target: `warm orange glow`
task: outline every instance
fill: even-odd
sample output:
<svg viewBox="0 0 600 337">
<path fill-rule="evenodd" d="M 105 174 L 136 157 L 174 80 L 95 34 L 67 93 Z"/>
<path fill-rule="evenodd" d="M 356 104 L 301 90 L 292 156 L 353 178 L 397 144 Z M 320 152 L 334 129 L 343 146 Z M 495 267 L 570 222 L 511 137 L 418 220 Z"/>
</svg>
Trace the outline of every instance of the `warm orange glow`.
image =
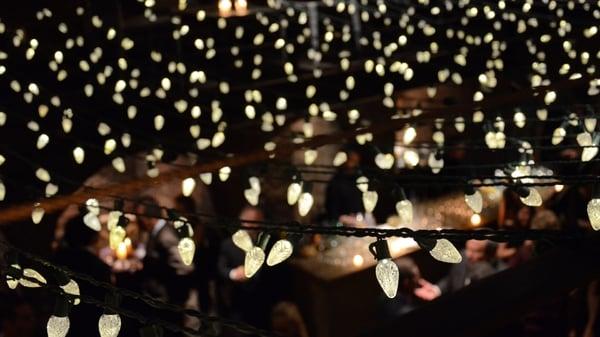
<svg viewBox="0 0 600 337">
<path fill-rule="evenodd" d="M 248 5 L 246 0 L 235 0 L 235 10 L 240 14 L 246 14 Z"/>
<path fill-rule="evenodd" d="M 471 216 L 470 221 L 473 226 L 479 226 L 481 223 L 481 216 L 479 214 L 475 213 Z"/>
<path fill-rule="evenodd" d="M 353 258 L 353 264 L 355 267 L 359 267 L 363 265 L 364 261 L 363 257 L 360 255 L 355 255 Z"/>
<path fill-rule="evenodd" d="M 116 255 L 119 260 L 123 260 L 127 258 L 128 254 L 127 244 L 124 242 L 120 242 L 116 250 Z"/>
<path fill-rule="evenodd" d="M 231 0 L 219 0 L 218 3 L 219 14 L 222 16 L 225 16 L 230 15 L 233 7 Z"/>
</svg>

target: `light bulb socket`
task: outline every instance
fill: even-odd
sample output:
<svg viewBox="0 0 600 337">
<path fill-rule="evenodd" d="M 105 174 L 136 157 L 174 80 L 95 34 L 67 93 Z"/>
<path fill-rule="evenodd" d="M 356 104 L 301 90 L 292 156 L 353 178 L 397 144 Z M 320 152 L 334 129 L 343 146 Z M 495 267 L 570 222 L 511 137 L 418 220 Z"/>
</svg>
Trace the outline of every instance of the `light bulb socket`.
<svg viewBox="0 0 600 337">
<path fill-rule="evenodd" d="M 180 239 L 187 238 L 191 237 L 190 228 L 189 224 L 186 221 L 183 226 L 181 226 L 178 228 L 176 228 L 176 231 Z"/>
<path fill-rule="evenodd" d="M 391 254 L 390 254 L 388 245 L 387 240 L 383 239 L 378 239 L 377 241 L 373 242 L 369 245 L 369 250 L 375 258 L 377 260 L 387 259 L 391 258 Z"/>
<path fill-rule="evenodd" d="M 166 210 L 168 218 L 172 221 L 177 220 L 179 219 L 179 215 L 175 209 L 171 208 L 170 208 Z"/>
<path fill-rule="evenodd" d="M 265 232 L 260 232 L 257 239 L 257 246 L 261 248 L 264 251 L 266 251 L 266 248 L 269 242 L 271 236 L 270 234 Z"/>
<path fill-rule="evenodd" d="M 117 222 L 117 226 L 121 227 L 126 228 L 130 221 L 125 215 L 121 215 L 118 220 Z"/>
<path fill-rule="evenodd" d="M 419 246 L 420 247 L 425 250 L 429 251 L 433 250 L 437 243 L 437 241 L 436 239 L 428 238 L 420 238 L 416 239 L 415 237 L 415 240 Z"/>
<path fill-rule="evenodd" d="M 54 272 L 54 277 L 58 285 L 62 287 L 63 286 L 67 285 L 70 281 L 70 278 L 63 272 L 58 270 Z"/>
<path fill-rule="evenodd" d="M 53 313 L 54 316 L 59 317 L 67 317 L 69 314 L 71 308 L 71 304 L 69 300 L 65 297 L 63 296 L 59 296 L 56 301 Z"/>
<path fill-rule="evenodd" d="M 469 184 L 465 187 L 464 191 L 465 195 L 474 195 L 476 192 L 475 187 Z"/>
<path fill-rule="evenodd" d="M 400 201 L 404 200 L 408 200 L 407 196 L 405 192 L 404 188 L 400 187 L 401 186 L 396 186 L 393 191 L 394 194 L 396 198 Z"/>
<path fill-rule="evenodd" d="M 312 183 L 308 182 L 303 182 L 302 185 L 302 192 L 305 193 L 311 193 L 312 191 Z"/>
<path fill-rule="evenodd" d="M 110 291 L 106 293 L 105 298 L 105 303 L 109 306 L 115 308 L 119 306 L 121 301 L 121 295 L 114 291 Z M 114 310 L 109 308 L 106 308 L 104 312 L 107 315 L 111 315 L 116 314 L 118 313 Z"/>
<path fill-rule="evenodd" d="M 162 337 L 163 335 L 163 329 L 160 327 L 156 325 L 150 325 L 148 326 L 142 327 L 139 332 L 141 337 Z"/>
<path fill-rule="evenodd" d="M 434 156 L 435 160 L 437 160 L 438 161 L 443 159 L 444 151 L 441 149 L 434 151 Z"/>
<path fill-rule="evenodd" d="M 369 178 L 368 185 L 367 183 L 368 189 L 368 191 L 377 191 L 380 184 L 380 182 L 376 179 L 378 178 Z"/>
<path fill-rule="evenodd" d="M 519 186 L 521 187 L 517 187 L 515 191 L 521 198 L 525 198 L 529 196 L 530 192 L 530 189 L 524 186 Z"/>
<path fill-rule="evenodd" d="M 595 199 L 600 199 L 600 183 L 598 183 L 594 185 L 592 189 L 592 198 Z"/>
</svg>

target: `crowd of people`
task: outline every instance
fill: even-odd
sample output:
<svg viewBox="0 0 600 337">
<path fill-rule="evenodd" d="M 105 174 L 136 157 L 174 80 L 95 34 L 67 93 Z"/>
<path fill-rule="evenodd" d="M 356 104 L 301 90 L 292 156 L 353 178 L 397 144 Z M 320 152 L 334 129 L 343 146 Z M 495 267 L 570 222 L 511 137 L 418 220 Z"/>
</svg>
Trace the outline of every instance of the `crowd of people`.
<svg viewBox="0 0 600 337">
<path fill-rule="evenodd" d="M 87 274 L 97 280 L 127 288 L 172 304 L 248 323 L 257 327 L 272 330 L 286 337 L 308 337 L 307 329 L 299 309 L 291 300 L 288 265 L 284 264 L 274 268 L 264 268 L 249 280 L 244 274 L 245 253 L 234 244 L 229 233 L 219 232 L 197 217 L 187 217 L 193 227 L 193 239 L 196 244 L 194 264 L 186 265 L 181 259 L 177 247 L 180 238 L 174 228 L 165 219 L 168 215 L 151 196 L 145 196 L 127 206 L 133 215 L 126 230 L 135 247 L 130 255 L 132 261 L 125 270 L 116 268 L 114 252 L 108 248 L 108 234 L 105 229 L 97 232 L 84 225 L 82 215 L 75 216 L 66 224 L 63 235 L 56 247 L 53 261 L 74 271 Z M 399 294 L 395 299 L 382 301 L 379 309 L 381 317 L 387 320 L 401 316 L 443 295 L 453 293 L 492 274 L 526 263 L 534 254 L 534 243 L 529 241 L 501 243 L 469 240 L 464 245 L 462 262 L 451 267 L 447 275 L 437 282 L 430 282 L 422 276 L 418 265 L 407 256 L 396 260 L 400 273 Z M 589 199 L 590 189 L 584 186 L 566 189 L 545 202 L 543 208 L 533 208 L 522 204 L 515 193 L 505 190 L 501 202 L 497 221 L 488 225 L 509 231 L 516 229 L 559 229 L 576 230 L 589 227 L 584 201 Z M 357 213 L 364 213 L 360 195 L 355 183 L 361 156 L 351 151 L 347 160 L 329 186 L 325 203 L 327 217 L 348 226 L 355 225 L 352 221 Z M 36 308 L 26 296 L 14 291 L 10 297 L 3 295 L 2 310 L 1 337 L 36 337 L 43 308 Z M 600 299 L 597 281 L 573 292 L 568 298 L 578 300 L 586 318 L 572 324 L 564 336 L 573 337 L 598 337 L 598 307 Z M 194 318 L 148 308 L 135 301 L 124 299 L 121 306 L 195 329 L 208 329 L 226 336 L 237 336 L 236 332 L 221 326 L 203 324 Z M 69 336 L 87 336 L 96 335 L 97 320 L 103 311 L 93 306 L 82 304 L 71 314 L 71 327 Z M 247 221 L 241 226 L 252 227 L 255 222 L 265 220 L 265 213 L 258 207 L 244 206 L 238 217 Z M 538 320 L 525 318 L 517 336 L 540 336 L 539 316 L 544 314 L 543 310 L 535 313 Z M 195 214 L 195 201 L 181 195 L 176 201 L 176 210 L 186 214 Z M 102 299 L 105 291 L 81 282 L 81 292 Z M 121 336 L 137 336 L 140 326 L 133 321 L 123 325 Z M 257 231 L 248 231 L 255 241 Z M 168 330 L 164 336 L 177 336 Z"/>
<path fill-rule="evenodd" d="M 497 243 L 485 240 L 467 240 L 461 252 L 463 258 L 462 262 L 451 267 L 446 275 L 436 283 L 429 282 L 421 274 L 420 269 L 410 257 L 404 257 L 396 260 L 400 273 L 399 295 L 394 300 L 382 299 L 379 307 L 380 317 L 387 320 L 399 317 L 445 294 L 454 293 L 471 284 L 499 272 L 522 265 L 532 259 L 538 252 L 533 241 L 507 242 Z M 550 303 L 527 314 L 521 320 L 510 325 L 499 336 L 539 337 L 544 336 L 587 337 L 600 336 L 599 310 L 600 300 L 599 281 L 595 280 L 562 297 L 551 299 Z M 573 231 L 584 231 L 590 228 L 583 201 L 589 191 L 585 186 L 557 193 L 541 208 L 535 208 L 521 204 L 514 192 L 505 190 L 499 209 L 498 221 L 490 225 L 506 230 L 531 229 L 545 229 Z M 580 200 L 579 206 L 574 206 L 577 202 L 572 200 Z"/>
</svg>

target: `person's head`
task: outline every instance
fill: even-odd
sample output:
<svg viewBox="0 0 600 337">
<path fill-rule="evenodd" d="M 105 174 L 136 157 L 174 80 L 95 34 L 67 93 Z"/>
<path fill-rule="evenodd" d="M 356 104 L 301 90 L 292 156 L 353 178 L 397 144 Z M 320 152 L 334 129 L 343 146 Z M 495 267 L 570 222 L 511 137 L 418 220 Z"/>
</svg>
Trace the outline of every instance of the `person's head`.
<svg viewBox="0 0 600 337">
<path fill-rule="evenodd" d="M 98 241 L 99 237 L 99 233 L 90 228 L 85 224 L 81 215 L 77 215 L 69 220 L 66 224 L 63 239 L 66 245 L 71 248 L 81 248 L 94 247 Z"/>
<path fill-rule="evenodd" d="M 150 196 L 145 196 L 137 200 L 138 201 L 136 205 L 137 221 L 141 229 L 149 232 L 152 231 L 159 218 L 161 218 L 163 215 L 162 209 L 154 198 Z"/>
<path fill-rule="evenodd" d="M 265 217 L 263 212 L 260 208 L 253 206 L 247 205 L 242 209 L 240 213 L 239 218 L 243 220 L 248 220 L 242 222 L 242 227 L 257 227 L 255 221 L 264 221 Z"/>
<path fill-rule="evenodd" d="M 2 298 L 2 328 L 3 336 L 8 337 L 33 337 L 36 329 L 36 316 L 32 305 L 18 295 L 10 294 Z"/>
<path fill-rule="evenodd" d="M 532 207 L 528 206 L 523 206 L 518 209 L 516 217 L 517 227 L 522 228 L 527 228 L 530 226 L 531 220 L 532 220 L 534 211 Z"/>
<path fill-rule="evenodd" d="M 347 159 L 345 163 L 344 164 L 344 168 L 348 170 L 354 170 L 360 166 L 361 158 L 361 156 L 359 152 L 355 150 L 351 150 L 347 152 Z"/>
<path fill-rule="evenodd" d="M 302 317 L 296 305 L 289 302 L 279 302 L 273 309 L 271 316 L 271 320 L 272 330 L 279 335 L 286 337 L 309 337 Z"/>
<path fill-rule="evenodd" d="M 487 240 L 468 240 L 465 245 L 465 252 L 467 259 L 467 263 L 473 264 L 477 262 L 486 261 L 490 256 L 490 251 L 489 253 L 490 245 Z"/>
<path fill-rule="evenodd" d="M 419 268 L 411 258 L 405 257 L 397 260 L 395 262 L 398 267 L 399 275 L 399 292 L 407 295 L 412 294 L 415 289 L 418 288 L 418 282 L 421 277 Z"/>
</svg>

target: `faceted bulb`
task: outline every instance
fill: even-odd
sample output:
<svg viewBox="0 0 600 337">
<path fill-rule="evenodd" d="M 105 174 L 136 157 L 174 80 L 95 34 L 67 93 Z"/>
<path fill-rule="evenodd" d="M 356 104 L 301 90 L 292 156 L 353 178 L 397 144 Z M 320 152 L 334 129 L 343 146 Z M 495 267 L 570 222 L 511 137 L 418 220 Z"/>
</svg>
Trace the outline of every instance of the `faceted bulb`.
<svg viewBox="0 0 600 337">
<path fill-rule="evenodd" d="M 194 178 L 188 177 L 182 181 L 181 188 L 182 186 L 182 194 L 186 197 L 190 197 L 193 192 L 195 188 L 196 184 L 196 182 Z"/>
<path fill-rule="evenodd" d="M 296 182 L 292 182 L 288 187 L 287 192 L 287 201 L 290 206 L 294 205 L 298 200 L 302 191 L 302 185 Z"/>
<path fill-rule="evenodd" d="M 38 288 L 47 283 L 46 279 L 38 272 L 36 270 L 28 268 L 23 269 L 23 275 L 24 277 L 19 280 L 19 284 L 25 287 L 32 288 Z M 28 279 L 34 279 L 37 281 L 31 281 Z"/>
<path fill-rule="evenodd" d="M 380 153 L 375 156 L 375 162 L 377 166 L 381 169 L 391 169 L 393 165 L 394 161 L 394 157 L 393 155 L 388 153 L 389 154 L 387 154 Z"/>
<path fill-rule="evenodd" d="M 336 154 L 333 161 L 333 165 L 337 167 L 341 166 L 343 164 L 347 161 L 347 155 L 345 152 L 341 152 L 341 151 L 337 153 Z"/>
<path fill-rule="evenodd" d="M 84 150 L 80 147 L 76 147 L 73 151 L 73 155 L 75 160 L 77 164 L 82 164 L 84 160 L 85 156 L 85 154 Z"/>
<path fill-rule="evenodd" d="M 178 250 L 181 258 L 184 264 L 188 266 L 192 264 L 196 247 L 194 241 L 190 238 L 187 238 L 187 237 L 180 240 L 178 246 Z"/>
<path fill-rule="evenodd" d="M 315 161 L 318 155 L 318 153 L 317 151 L 313 149 L 309 149 L 304 152 L 304 159 L 305 165 L 312 165 Z"/>
<path fill-rule="evenodd" d="M 100 337 L 117 337 L 120 331 L 121 325 L 121 320 L 119 314 L 103 314 L 100 318 L 98 322 L 98 326 Z"/>
<path fill-rule="evenodd" d="M 80 294 L 80 290 L 79 286 L 76 281 L 75 281 L 71 279 L 66 285 L 59 287 L 67 294 L 74 296 L 73 304 L 77 306 L 80 302 L 80 297 L 79 299 Z"/>
<path fill-rule="evenodd" d="M 115 170 L 120 173 L 124 173 L 126 170 L 126 168 L 124 160 L 122 157 L 115 157 L 112 161 L 112 165 Z"/>
<path fill-rule="evenodd" d="M 552 143 L 553 145 L 557 145 L 561 143 L 566 135 L 566 130 L 562 127 L 558 127 L 560 128 L 555 129 L 553 133 L 552 139 Z"/>
<path fill-rule="evenodd" d="M 587 212 L 592 228 L 597 231 L 600 230 L 600 198 L 595 198 L 591 200 L 590 200 L 587 205 Z"/>
<path fill-rule="evenodd" d="M 456 248 L 449 240 L 445 239 L 438 239 L 433 249 L 429 252 L 432 257 L 439 261 L 447 263 L 459 263 L 462 261 L 462 257 L 459 252 Z"/>
<path fill-rule="evenodd" d="M 411 127 L 406 128 L 403 135 L 403 143 L 406 145 L 410 144 L 416 137 L 417 135 L 416 129 L 415 128 L 411 126 Z"/>
<path fill-rule="evenodd" d="M 293 245 L 288 240 L 282 239 L 276 242 L 271 249 L 268 255 L 267 260 L 267 265 L 272 266 L 276 265 L 284 261 L 292 255 L 293 251 Z"/>
<path fill-rule="evenodd" d="M 116 227 L 120 217 L 121 217 L 122 213 L 121 211 L 115 210 L 109 212 L 107 222 L 107 227 L 109 231 Z"/>
<path fill-rule="evenodd" d="M 419 162 L 419 155 L 415 150 L 409 149 L 404 152 L 403 157 L 404 161 L 406 162 L 409 167 L 415 167 Z"/>
<path fill-rule="evenodd" d="M 584 126 L 586 131 L 590 133 L 593 133 L 596 127 L 597 121 L 597 119 L 595 118 L 585 118 L 584 121 Z"/>
<path fill-rule="evenodd" d="M 42 207 L 38 206 L 35 206 L 32 211 L 31 216 L 31 218 L 34 224 L 38 224 L 42 221 L 45 211 Z"/>
<path fill-rule="evenodd" d="M 212 173 L 208 172 L 204 173 L 201 173 L 200 176 L 201 181 L 206 185 L 210 185 L 212 182 Z"/>
<path fill-rule="evenodd" d="M 224 166 L 226 167 L 222 167 L 219 171 L 219 179 L 223 182 L 225 182 L 229 177 L 231 173 L 231 168 L 228 166 Z"/>
<path fill-rule="evenodd" d="M 49 141 L 49 136 L 46 134 L 43 133 L 39 135 L 36 144 L 36 148 L 39 150 L 43 149 L 48 143 Z"/>
<path fill-rule="evenodd" d="M 367 213 L 371 213 L 374 209 L 377 203 L 378 199 L 378 195 L 376 191 L 366 191 L 368 192 L 363 192 L 362 197 L 364 208 Z"/>
<path fill-rule="evenodd" d="M 482 207 L 483 199 L 481 193 L 477 190 L 475 190 L 473 194 L 465 194 L 465 201 L 468 206 L 476 213 L 480 213 L 482 211 Z"/>
<path fill-rule="evenodd" d="M 298 206 L 299 214 L 302 216 L 306 216 L 309 212 L 314 202 L 313 196 L 309 193 L 305 192 L 300 195 L 300 197 L 298 201 Z"/>
<path fill-rule="evenodd" d="M 95 231 L 100 231 L 101 229 L 101 224 L 99 219 L 97 215 L 91 212 L 89 212 L 84 216 L 83 220 L 86 226 Z"/>
<path fill-rule="evenodd" d="M 261 191 L 251 188 L 244 190 L 244 196 L 248 203 L 253 206 L 257 206 L 259 202 L 260 192 Z"/>
<path fill-rule="evenodd" d="M 250 278 L 255 275 L 255 274 L 261 267 L 265 260 L 265 254 L 263 250 L 259 247 L 254 247 L 246 253 L 244 265 L 245 277 Z"/>
<path fill-rule="evenodd" d="M 390 259 L 383 259 L 378 262 L 376 268 L 376 277 L 382 289 L 386 295 L 390 298 L 394 298 L 397 293 L 399 278 L 399 271 L 397 265 Z"/>
<path fill-rule="evenodd" d="M 409 200 L 402 200 L 396 203 L 396 210 L 398 215 L 400 219 L 400 224 L 404 226 L 412 224 L 413 220 L 413 206 L 411 201 Z"/>
<path fill-rule="evenodd" d="M 246 252 L 250 251 L 252 249 L 253 245 L 252 240 L 248 232 L 244 230 L 241 229 L 237 231 L 232 235 L 232 240 L 236 246 Z"/>
<path fill-rule="evenodd" d="M 530 187 L 529 189 L 528 187 L 529 194 L 525 197 L 520 197 L 521 201 L 526 205 L 534 207 L 537 207 L 542 205 L 542 198 L 539 192 L 534 188 Z"/>
<path fill-rule="evenodd" d="M 118 248 L 120 243 L 122 243 L 126 236 L 126 232 L 124 228 L 120 226 L 115 225 L 110 231 L 109 238 L 109 245 L 111 249 L 115 250 Z"/>
<path fill-rule="evenodd" d="M 68 317 L 59 317 L 52 315 L 48 321 L 47 326 L 47 333 L 48 337 L 65 337 L 69 331 L 70 325 L 70 321 Z"/>
</svg>

